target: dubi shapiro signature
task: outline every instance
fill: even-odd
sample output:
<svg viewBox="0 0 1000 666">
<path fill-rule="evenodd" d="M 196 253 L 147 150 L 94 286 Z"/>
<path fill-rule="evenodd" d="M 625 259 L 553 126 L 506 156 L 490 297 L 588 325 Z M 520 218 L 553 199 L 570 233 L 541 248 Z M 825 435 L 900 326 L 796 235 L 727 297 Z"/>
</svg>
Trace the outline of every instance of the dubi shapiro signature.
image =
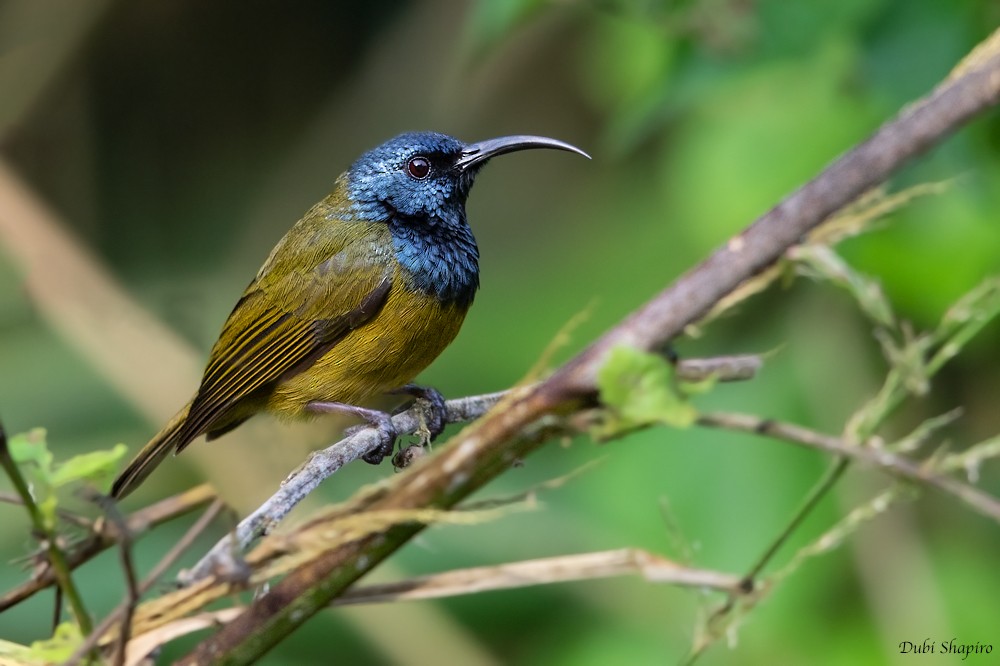
<svg viewBox="0 0 1000 666">
<path fill-rule="evenodd" d="M 981 654 L 985 655 L 992 654 L 993 644 L 979 642 L 971 643 L 964 643 L 955 638 L 939 642 L 926 638 L 922 642 L 904 641 L 899 643 L 900 654 L 961 654 L 963 661 L 971 655 Z"/>
</svg>

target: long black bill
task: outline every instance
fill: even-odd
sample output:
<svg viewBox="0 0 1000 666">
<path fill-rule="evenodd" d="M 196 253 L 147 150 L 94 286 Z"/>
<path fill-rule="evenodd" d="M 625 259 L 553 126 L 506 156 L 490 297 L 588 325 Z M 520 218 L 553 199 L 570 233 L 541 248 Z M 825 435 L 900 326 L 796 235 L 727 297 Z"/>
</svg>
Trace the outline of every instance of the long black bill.
<svg viewBox="0 0 1000 666">
<path fill-rule="evenodd" d="M 561 150 L 575 153 L 590 159 L 589 155 L 582 150 L 568 143 L 547 137 L 524 135 L 513 135 L 485 140 L 467 145 L 454 165 L 461 171 L 465 171 L 493 157 L 512 152 L 529 149 L 539 149 L 543 148 Z"/>
</svg>

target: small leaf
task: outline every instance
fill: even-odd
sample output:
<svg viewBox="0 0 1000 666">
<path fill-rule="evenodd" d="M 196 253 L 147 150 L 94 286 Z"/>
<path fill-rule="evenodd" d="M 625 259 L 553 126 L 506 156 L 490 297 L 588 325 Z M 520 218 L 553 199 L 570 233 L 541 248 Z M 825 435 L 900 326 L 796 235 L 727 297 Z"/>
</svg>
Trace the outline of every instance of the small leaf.
<svg viewBox="0 0 1000 666">
<path fill-rule="evenodd" d="M 697 412 L 678 387 L 673 366 L 662 356 L 627 347 L 617 347 L 610 353 L 607 360 L 598 373 L 597 381 L 601 401 L 610 408 L 611 414 L 595 433 L 598 438 L 608 438 L 622 431 L 658 423 L 682 428 L 692 425 L 697 416 Z"/>
<path fill-rule="evenodd" d="M 11 456 L 21 473 L 48 529 L 53 529 L 56 523 L 56 508 L 57 502 L 51 480 L 53 463 L 53 454 L 47 449 L 46 432 L 44 428 L 35 428 L 28 432 L 15 435 L 9 442 L 9 449 Z"/>
<path fill-rule="evenodd" d="M 30 466 L 43 478 L 47 480 L 51 472 L 53 456 L 47 448 L 46 439 L 46 430 L 42 428 L 36 428 L 28 432 L 15 435 L 9 440 L 9 448 L 13 461 L 23 468 Z"/>
<path fill-rule="evenodd" d="M 77 481 L 91 481 L 99 484 L 108 481 L 116 471 L 120 460 L 124 457 L 127 451 L 126 445 L 120 443 L 111 449 L 91 452 L 73 457 L 58 466 L 55 470 L 50 479 L 52 486 L 58 488 Z"/>
<path fill-rule="evenodd" d="M 82 642 L 83 638 L 77 625 L 73 622 L 66 621 L 58 625 L 52 637 L 48 639 L 32 642 L 30 649 L 30 657 L 43 663 L 63 663 L 69 659 Z"/>
</svg>

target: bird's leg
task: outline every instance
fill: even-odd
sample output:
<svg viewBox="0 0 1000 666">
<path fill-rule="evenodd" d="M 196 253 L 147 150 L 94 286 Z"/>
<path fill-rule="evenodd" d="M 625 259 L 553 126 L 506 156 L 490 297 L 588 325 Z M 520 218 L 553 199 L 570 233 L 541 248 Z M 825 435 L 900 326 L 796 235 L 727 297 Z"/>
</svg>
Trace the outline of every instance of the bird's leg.
<svg viewBox="0 0 1000 666">
<path fill-rule="evenodd" d="M 403 394 L 415 397 L 418 401 L 422 401 L 421 409 L 425 424 L 429 433 L 429 441 L 433 441 L 443 430 L 446 424 L 447 409 L 443 395 L 434 388 L 421 386 L 411 383 L 390 392 L 394 394 Z"/>
<path fill-rule="evenodd" d="M 378 464 L 385 458 L 392 454 L 398 434 L 389 414 L 381 411 L 338 402 L 330 402 L 314 401 L 307 404 L 307 409 L 315 412 L 344 414 L 358 417 L 368 422 L 377 432 L 380 440 L 379 445 L 364 455 L 362 459 L 370 464 Z"/>
</svg>

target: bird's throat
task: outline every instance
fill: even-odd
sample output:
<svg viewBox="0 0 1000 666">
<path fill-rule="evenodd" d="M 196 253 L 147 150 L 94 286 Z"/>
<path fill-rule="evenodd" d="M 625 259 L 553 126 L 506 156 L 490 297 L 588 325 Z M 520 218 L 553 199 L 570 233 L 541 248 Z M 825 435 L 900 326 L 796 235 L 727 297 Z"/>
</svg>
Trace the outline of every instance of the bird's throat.
<svg viewBox="0 0 1000 666">
<path fill-rule="evenodd" d="M 471 305 L 479 285 L 478 246 L 462 212 L 453 219 L 444 219 L 437 217 L 406 218 L 396 215 L 388 222 L 397 259 L 407 277 L 409 288 L 436 297 L 443 305 L 452 305 L 465 309 Z"/>
</svg>

